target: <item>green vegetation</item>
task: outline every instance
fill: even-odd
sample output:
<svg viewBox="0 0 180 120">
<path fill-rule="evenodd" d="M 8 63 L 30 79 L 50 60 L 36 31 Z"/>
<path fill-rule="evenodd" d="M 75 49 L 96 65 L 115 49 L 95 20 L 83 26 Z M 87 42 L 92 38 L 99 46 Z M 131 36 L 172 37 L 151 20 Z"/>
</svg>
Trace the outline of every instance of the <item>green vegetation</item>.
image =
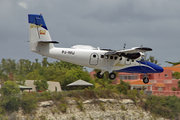
<svg viewBox="0 0 180 120">
<path fill-rule="evenodd" d="M 0 91 L 1 95 L 0 100 L 0 119 L 5 119 L 4 114 L 10 113 L 14 111 L 18 111 L 20 107 L 23 109 L 24 114 L 32 114 L 37 107 L 37 102 L 45 101 L 49 100 L 53 100 L 57 108 L 50 110 L 54 113 L 59 112 L 66 113 L 68 106 L 68 100 L 73 98 L 76 102 L 77 106 L 81 111 L 85 111 L 83 100 L 93 99 L 93 104 L 99 105 L 101 110 L 103 111 L 107 110 L 102 102 L 97 101 L 97 99 L 102 98 L 108 98 L 119 99 L 128 98 L 133 100 L 136 105 L 140 106 L 144 109 L 151 112 L 155 116 L 160 116 L 171 119 L 179 119 L 178 117 L 180 113 L 180 98 L 173 96 L 166 97 L 164 96 L 146 96 L 143 91 L 129 90 L 129 83 L 125 82 L 121 80 L 119 85 L 112 85 L 107 73 L 104 74 L 104 78 L 100 79 L 96 78 L 93 81 L 86 69 L 81 66 L 76 65 L 62 61 L 58 61 L 51 63 L 47 62 L 47 58 L 43 58 L 42 62 L 38 62 L 37 58 L 34 63 L 28 60 L 21 59 L 16 64 L 15 60 L 7 59 L 2 59 L 0 66 L 0 78 L 2 86 Z M 66 85 L 79 79 L 82 79 L 95 85 L 90 88 L 86 88 L 82 91 L 81 88 L 76 88 L 76 90 L 70 91 L 55 92 L 45 91 L 48 87 L 47 81 L 55 81 L 60 82 L 63 90 L 67 90 Z M 38 93 L 34 92 L 30 93 L 24 92 L 20 94 L 20 91 L 18 85 L 19 84 L 23 85 L 26 79 L 38 80 L 34 83 L 38 89 L 44 92 Z M 125 106 L 121 105 L 121 110 L 126 110 Z M 39 119 L 47 119 L 44 115 Z M 179 73 L 174 73 L 177 77 L 179 76 Z M 125 119 L 125 115 L 123 115 L 121 119 Z M 76 119 L 73 115 L 71 119 Z M 141 118 L 145 117 L 142 113 Z M 179 84 L 179 89 L 180 87 L 180 81 Z M 97 70 L 94 71 L 98 72 Z M 175 88 L 172 89 L 175 90 Z"/>
<path fill-rule="evenodd" d="M 105 107 L 103 103 L 101 102 L 99 102 L 100 109 L 103 111 L 105 111 Z"/>
<path fill-rule="evenodd" d="M 153 62 L 151 63 L 157 64 L 158 62 L 158 60 L 153 57 L 155 56 L 148 56 L 150 57 L 146 60 L 151 62 Z M 159 65 L 160 64 L 158 64 L 158 65 Z"/>
<path fill-rule="evenodd" d="M 81 99 L 75 98 L 73 99 L 75 100 L 77 104 L 77 108 L 78 108 L 82 111 L 84 112 L 85 111 L 84 106 L 84 105 Z"/>
<path fill-rule="evenodd" d="M 7 59 L 2 59 L 0 66 L 0 80 L 2 80 L 4 82 L 8 80 L 15 81 L 17 81 L 18 84 L 22 85 L 24 84 L 26 79 L 31 80 L 37 80 L 34 84 L 36 85 L 37 89 L 43 91 L 47 89 L 48 88 L 47 83 L 47 81 L 55 81 L 60 82 L 63 90 L 65 90 L 67 89 L 66 85 L 80 79 L 84 80 L 88 82 L 94 83 L 91 78 L 89 74 L 86 69 L 81 66 L 77 65 L 62 61 L 58 61 L 51 63 L 48 62 L 46 57 L 44 58 L 43 58 L 42 62 L 38 62 L 38 59 L 35 59 L 35 62 L 32 62 L 28 60 L 22 59 L 20 59 L 17 63 L 15 60 Z"/>
<path fill-rule="evenodd" d="M 29 94 L 29 93 L 24 92 L 21 100 L 21 106 L 24 111 L 24 113 L 29 113 L 27 114 L 31 113 L 35 108 L 36 110 L 38 100 L 37 97 L 37 93 L 34 92 Z"/>
<path fill-rule="evenodd" d="M 34 85 L 36 86 L 36 90 L 39 91 L 44 91 L 48 89 L 48 84 L 46 80 L 36 80 L 38 81 L 34 81 Z"/>
<path fill-rule="evenodd" d="M 166 118 L 175 119 L 179 119 L 178 116 L 179 116 L 180 106 L 180 98 L 179 98 L 175 96 L 167 96 L 169 97 L 161 96 L 157 96 L 151 95 L 153 96 L 147 96 L 146 102 L 140 103 L 143 105 L 141 105 L 145 110 L 149 110 L 152 113 L 158 116 L 161 116 Z"/>
<path fill-rule="evenodd" d="M 174 66 L 180 64 L 180 60 L 179 62 L 175 62 L 165 61 L 167 63 L 172 64 L 172 66 Z"/>
<path fill-rule="evenodd" d="M 117 85 L 117 89 L 120 90 L 118 91 L 124 94 L 127 94 L 129 86 L 129 83 L 127 82 L 123 82 L 125 81 L 120 80 L 120 84 Z"/>
<path fill-rule="evenodd" d="M 20 92 L 19 86 L 14 82 L 12 81 L 7 81 L 5 82 L 4 83 L 4 84 L 1 89 L 0 93 L 5 96 L 11 95 L 12 94 L 16 94 Z"/>
<path fill-rule="evenodd" d="M 180 79 L 180 73 L 178 72 L 174 72 L 172 75 L 176 77 L 176 79 Z"/>
</svg>

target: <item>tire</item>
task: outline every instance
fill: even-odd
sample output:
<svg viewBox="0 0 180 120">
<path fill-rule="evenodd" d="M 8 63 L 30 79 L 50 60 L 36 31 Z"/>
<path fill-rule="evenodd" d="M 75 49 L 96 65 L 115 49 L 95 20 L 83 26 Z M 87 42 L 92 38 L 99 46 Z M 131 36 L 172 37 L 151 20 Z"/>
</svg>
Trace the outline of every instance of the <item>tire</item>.
<svg viewBox="0 0 180 120">
<path fill-rule="evenodd" d="M 110 73 L 109 75 L 109 79 L 113 80 L 114 79 L 116 78 L 116 74 L 114 73 Z"/>
<path fill-rule="evenodd" d="M 149 81 L 148 77 L 144 77 L 143 80 L 143 81 L 146 85 Z"/>
<path fill-rule="evenodd" d="M 101 75 L 100 73 L 102 72 L 98 72 L 97 75 L 97 76 L 99 79 L 103 78 L 104 74 Z"/>
</svg>

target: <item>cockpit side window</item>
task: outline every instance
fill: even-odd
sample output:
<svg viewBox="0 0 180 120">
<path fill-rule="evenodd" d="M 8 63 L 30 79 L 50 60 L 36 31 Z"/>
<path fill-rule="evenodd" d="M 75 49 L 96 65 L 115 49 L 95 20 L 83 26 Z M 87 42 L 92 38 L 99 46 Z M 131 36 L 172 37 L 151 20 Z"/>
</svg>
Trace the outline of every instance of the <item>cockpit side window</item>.
<svg viewBox="0 0 180 120">
<path fill-rule="evenodd" d="M 104 55 L 101 55 L 101 58 L 104 58 Z"/>
</svg>

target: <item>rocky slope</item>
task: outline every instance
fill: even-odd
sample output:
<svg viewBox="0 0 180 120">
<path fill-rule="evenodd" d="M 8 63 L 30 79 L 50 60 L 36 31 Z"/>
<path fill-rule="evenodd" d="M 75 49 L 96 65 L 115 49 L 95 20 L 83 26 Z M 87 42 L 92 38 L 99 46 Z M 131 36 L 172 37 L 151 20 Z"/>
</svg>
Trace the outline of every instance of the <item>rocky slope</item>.
<svg viewBox="0 0 180 120">
<path fill-rule="evenodd" d="M 17 112 L 15 112 L 10 115 L 9 114 L 9 119 L 28 120 L 155 120 L 153 119 L 160 120 L 166 120 L 163 118 L 155 118 L 157 117 L 151 115 L 150 112 L 147 112 L 143 110 L 139 107 L 135 105 L 133 101 L 129 99 L 115 100 L 117 99 L 108 99 L 88 100 L 82 102 L 84 103 L 80 105 L 79 106 L 75 100 L 69 99 L 68 101 L 68 105 L 65 113 L 61 112 L 53 101 L 47 101 L 38 103 L 38 106 L 36 110 L 34 110 L 32 114 L 28 114 L 24 115 L 22 109 L 21 109 Z"/>
</svg>

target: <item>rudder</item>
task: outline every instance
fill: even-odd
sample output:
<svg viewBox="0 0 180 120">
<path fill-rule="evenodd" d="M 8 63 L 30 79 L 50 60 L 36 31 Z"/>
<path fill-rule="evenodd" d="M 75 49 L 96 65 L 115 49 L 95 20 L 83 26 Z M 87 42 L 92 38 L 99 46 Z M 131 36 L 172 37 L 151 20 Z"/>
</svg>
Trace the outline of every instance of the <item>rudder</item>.
<svg viewBox="0 0 180 120">
<path fill-rule="evenodd" d="M 52 41 L 52 39 L 51 38 L 48 30 L 42 15 L 33 14 L 29 14 L 28 16 L 29 28 L 29 35 L 30 39 L 29 37 L 30 41 L 29 39 L 30 45 L 30 50 L 34 52 L 38 52 L 40 48 L 38 47 L 39 43 L 47 44 L 45 45 L 49 47 L 47 48 L 50 49 L 54 47 L 55 46 L 51 43 L 57 43 L 56 41 Z"/>
</svg>

